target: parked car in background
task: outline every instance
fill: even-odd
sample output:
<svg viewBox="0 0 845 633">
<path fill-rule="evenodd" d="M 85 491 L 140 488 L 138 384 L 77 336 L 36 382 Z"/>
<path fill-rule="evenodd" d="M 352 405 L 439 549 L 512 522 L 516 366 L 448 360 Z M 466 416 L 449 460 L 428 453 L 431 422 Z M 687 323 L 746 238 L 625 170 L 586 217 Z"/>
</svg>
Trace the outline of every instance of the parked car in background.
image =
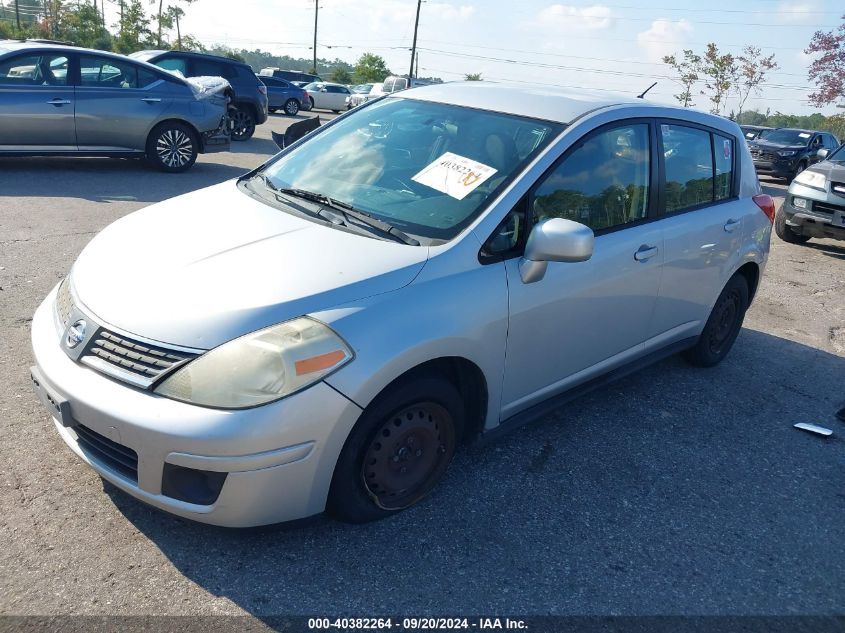
<svg viewBox="0 0 845 633">
<path fill-rule="evenodd" d="M 767 132 L 776 128 L 764 126 L 750 125 L 741 125 L 740 127 L 744 134 L 746 141 L 757 140 L 755 139 L 763 138 Z"/>
<path fill-rule="evenodd" d="M 223 77 L 231 84 L 233 92 L 233 109 L 230 113 L 233 140 L 244 141 L 252 137 L 256 126 L 264 123 L 268 116 L 268 104 L 266 88 L 257 78 L 251 67 L 241 62 L 224 57 L 184 51 L 145 50 L 130 54 L 132 58 L 148 62 L 170 71 L 175 71 L 186 77 L 213 76 Z"/>
<path fill-rule="evenodd" d="M 785 241 L 794 244 L 802 244 L 813 238 L 827 238 L 845 240 L 845 145 L 831 152 L 826 148 L 820 149 L 818 155 L 821 161 L 803 171 L 794 178 L 775 219 L 775 229 L 778 236 Z"/>
<path fill-rule="evenodd" d="M 378 83 L 371 85 L 369 92 L 352 92 L 347 99 L 347 109 L 351 109 L 372 100 L 382 96 L 385 94 L 382 90 L 382 83 Z"/>
<path fill-rule="evenodd" d="M 401 76 L 389 76 L 384 81 L 382 85 L 382 92 L 388 94 L 410 88 L 431 85 L 437 83 L 431 80 L 412 78 L 409 81 L 409 78 Z"/>
<path fill-rule="evenodd" d="M 304 103 L 310 103 L 308 94 L 304 89 L 285 80 L 274 77 L 258 75 L 258 79 L 267 87 L 268 105 L 268 109 L 271 114 L 281 109 L 286 114 L 291 116 L 296 115 L 303 106 Z"/>
<path fill-rule="evenodd" d="M 463 441 L 537 419 L 591 388 L 678 351 L 693 365 L 711 367 L 727 358 L 767 263 L 774 202 L 760 188 L 740 127 L 723 117 L 627 98 L 521 85 L 465 82 L 402 91 L 338 117 L 244 176 L 128 214 L 95 236 L 34 314 L 32 384 L 66 445 L 112 485 L 153 506 L 200 522 L 244 527 L 296 519 L 327 511 L 355 523 L 387 517 L 414 505 L 435 489 Z M 660 139 L 667 134 L 679 141 L 678 151 L 666 157 Z M 130 243 L 144 244 L 143 258 L 125 256 Z"/>
<path fill-rule="evenodd" d="M 261 69 L 258 74 L 264 76 L 272 76 L 292 82 L 296 82 L 301 87 L 310 83 L 323 81 L 319 75 L 293 70 L 284 70 L 277 68 L 271 67 Z"/>
<path fill-rule="evenodd" d="M 227 119 L 227 83 L 222 78 L 198 83 L 175 76 L 149 64 L 111 53 L 75 47 L 41 43 L 0 41 L 0 155 L 44 155 L 145 157 L 162 171 L 183 172 L 193 165 L 199 153 L 227 150 L 229 146 Z"/>
<path fill-rule="evenodd" d="M 805 169 L 821 159 L 818 153 L 819 149 L 827 149 L 829 153 L 839 146 L 839 141 L 830 133 L 810 130 L 787 128 L 780 128 L 765 133 L 764 137 L 749 143 L 750 150 L 757 173 L 785 179 L 789 182 Z"/>
<path fill-rule="evenodd" d="M 357 94 L 362 94 L 360 95 L 368 94 L 374 85 L 373 83 L 367 83 L 361 84 L 353 85 L 349 87 L 350 91 L 350 95 L 345 100 L 347 111 L 353 107 L 352 102 L 352 97 Z"/>
<path fill-rule="evenodd" d="M 306 85 L 305 89 L 308 93 L 311 105 L 311 109 L 319 109 L 330 110 L 337 113 L 347 107 L 346 100 L 351 94 L 349 88 L 342 84 L 323 82 L 317 82 Z"/>
</svg>

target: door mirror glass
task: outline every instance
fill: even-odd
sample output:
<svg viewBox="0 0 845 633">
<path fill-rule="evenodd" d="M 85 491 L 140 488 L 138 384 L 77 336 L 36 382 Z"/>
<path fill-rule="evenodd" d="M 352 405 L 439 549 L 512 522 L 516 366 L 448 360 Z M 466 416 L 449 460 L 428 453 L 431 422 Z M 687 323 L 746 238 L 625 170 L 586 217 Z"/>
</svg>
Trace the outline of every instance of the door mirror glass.
<svg viewBox="0 0 845 633">
<path fill-rule="evenodd" d="M 821 159 L 826 159 L 829 154 L 830 153 L 828 149 L 824 148 L 817 150 L 816 155 Z"/>
<path fill-rule="evenodd" d="M 525 249 L 524 256 L 520 262 L 520 273 L 524 283 L 532 283 L 541 279 L 545 274 L 547 262 L 582 262 L 590 259 L 593 253 L 594 235 L 593 230 L 583 224 L 562 218 L 550 218 L 535 225 L 529 234 Z"/>
</svg>

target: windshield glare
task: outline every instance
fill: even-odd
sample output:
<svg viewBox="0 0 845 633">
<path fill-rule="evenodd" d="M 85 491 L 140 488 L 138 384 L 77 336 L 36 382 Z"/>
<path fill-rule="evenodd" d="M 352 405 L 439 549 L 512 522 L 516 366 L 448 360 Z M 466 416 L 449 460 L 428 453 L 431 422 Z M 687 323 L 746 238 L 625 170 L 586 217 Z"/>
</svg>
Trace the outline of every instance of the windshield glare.
<svg viewBox="0 0 845 633">
<path fill-rule="evenodd" d="M 764 135 L 765 140 L 775 143 L 779 143 L 791 145 L 807 145 L 813 134 L 797 130 L 790 130 L 782 129 L 780 130 L 773 130 Z"/>
<path fill-rule="evenodd" d="M 355 111 L 271 164 L 264 173 L 276 187 L 303 189 L 332 197 L 386 221 L 409 234 L 435 241 L 451 239 L 473 220 L 500 189 L 564 127 L 560 124 L 449 105 L 398 98 L 390 98 Z"/>
</svg>

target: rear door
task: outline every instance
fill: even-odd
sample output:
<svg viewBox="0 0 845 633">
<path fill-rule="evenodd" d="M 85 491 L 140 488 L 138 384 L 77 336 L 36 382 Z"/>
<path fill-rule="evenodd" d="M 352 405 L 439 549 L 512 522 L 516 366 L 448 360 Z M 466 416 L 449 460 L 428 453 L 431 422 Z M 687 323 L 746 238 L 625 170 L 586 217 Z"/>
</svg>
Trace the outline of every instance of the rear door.
<svg viewBox="0 0 845 633">
<path fill-rule="evenodd" d="M 697 335 L 728 278 L 739 262 L 744 218 L 749 211 L 749 203 L 756 212 L 757 207 L 748 200 L 740 200 L 737 195 L 737 141 L 733 136 L 686 122 L 663 120 L 659 128 L 661 195 L 659 204 L 665 251 L 661 285 L 649 336 L 655 346 Z"/>
<path fill-rule="evenodd" d="M 0 102 L 3 111 L 0 117 L 0 149 L 9 150 L 36 151 L 40 149 L 54 151 L 75 151 L 77 147 L 74 117 L 76 103 L 74 88 L 69 81 L 70 59 L 62 52 L 42 51 L 23 53 L 0 61 Z"/>
<path fill-rule="evenodd" d="M 103 56 L 83 54 L 79 56 L 80 77 L 76 90 L 77 98 L 76 119 L 77 139 L 80 150 L 111 150 L 115 151 L 144 150 L 148 133 L 154 124 L 172 101 L 172 96 L 166 81 L 156 73 L 131 61 Z"/>
</svg>

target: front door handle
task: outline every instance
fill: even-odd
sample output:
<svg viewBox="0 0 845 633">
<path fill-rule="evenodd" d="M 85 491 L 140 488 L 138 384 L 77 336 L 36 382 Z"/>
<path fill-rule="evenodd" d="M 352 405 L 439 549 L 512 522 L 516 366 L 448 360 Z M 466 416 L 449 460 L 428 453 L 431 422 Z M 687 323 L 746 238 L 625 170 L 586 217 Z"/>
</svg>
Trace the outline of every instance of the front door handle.
<svg viewBox="0 0 845 633">
<path fill-rule="evenodd" d="M 656 246 L 648 245 L 642 245 L 634 255 L 634 259 L 637 261 L 643 262 L 648 260 L 655 256 L 658 252 L 658 248 Z"/>
<path fill-rule="evenodd" d="M 66 99 L 62 99 L 58 97 L 46 102 L 47 103 L 56 106 L 68 105 L 71 104 L 71 101 Z"/>
<path fill-rule="evenodd" d="M 729 219 L 724 226 L 724 230 L 727 232 L 733 232 L 739 225 L 741 221 L 734 219 Z"/>
<path fill-rule="evenodd" d="M 162 102 L 160 98 L 145 97 L 145 98 L 140 99 L 144 102 L 149 104 Z"/>
</svg>

